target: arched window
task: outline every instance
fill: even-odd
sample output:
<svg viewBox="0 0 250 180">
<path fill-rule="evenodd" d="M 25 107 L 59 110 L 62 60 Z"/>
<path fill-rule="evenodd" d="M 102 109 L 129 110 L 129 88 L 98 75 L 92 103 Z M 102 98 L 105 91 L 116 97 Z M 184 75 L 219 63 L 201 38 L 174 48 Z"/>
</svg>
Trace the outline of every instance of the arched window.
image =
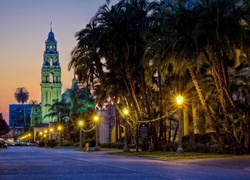
<svg viewBox="0 0 250 180">
<path fill-rule="evenodd" d="M 54 83 L 54 74 L 52 73 L 50 73 L 50 81 L 48 82 L 53 83 Z"/>
<path fill-rule="evenodd" d="M 53 66 L 53 58 L 51 56 L 50 61 L 50 66 Z"/>
</svg>

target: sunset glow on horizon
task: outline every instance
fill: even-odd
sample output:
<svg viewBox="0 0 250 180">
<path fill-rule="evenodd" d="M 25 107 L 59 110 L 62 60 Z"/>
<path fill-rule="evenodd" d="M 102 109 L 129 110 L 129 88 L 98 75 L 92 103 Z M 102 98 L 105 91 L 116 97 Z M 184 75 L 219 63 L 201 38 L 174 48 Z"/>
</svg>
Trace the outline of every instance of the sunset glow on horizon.
<svg viewBox="0 0 250 180">
<path fill-rule="evenodd" d="M 41 71 L 43 60 L 43 55 L 45 48 L 45 41 L 47 38 L 50 31 L 51 22 L 52 20 L 52 30 L 58 43 L 59 59 L 62 71 L 62 94 L 66 89 L 71 87 L 71 81 L 73 77 L 73 71 L 68 71 L 68 64 L 71 60 L 70 53 L 77 44 L 75 33 L 85 28 L 86 25 L 96 13 L 99 7 L 105 4 L 106 0 L 84 1 L 86 0 L 35 0 L 37 1 L 29 0 L 9 0 L 0 2 L 0 20 L 1 24 L 0 35 L 0 58 L 1 62 L 0 69 L 0 80 L 1 84 L 0 89 L 0 110 L 8 124 L 9 118 L 9 104 L 18 104 L 14 98 L 14 94 L 17 88 L 24 87 L 28 90 L 29 96 L 28 103 L 33 100 L 39 103 L 41 102 L 41 89 L 40 85 L 41 81 Z M 119 0 L 113 0 L 110 4 L 115 4 Z"/>
</svg>

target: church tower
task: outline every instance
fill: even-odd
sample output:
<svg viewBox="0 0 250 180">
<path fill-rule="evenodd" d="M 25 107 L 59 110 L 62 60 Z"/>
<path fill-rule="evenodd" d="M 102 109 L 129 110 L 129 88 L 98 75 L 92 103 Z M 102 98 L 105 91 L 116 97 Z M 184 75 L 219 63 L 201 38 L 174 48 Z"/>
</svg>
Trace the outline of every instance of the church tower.
<svg viewBox="0 0 250 180">
<path fill-rule="evenodd" d="M 52 31 L 52 26 L 51 28 L 47 39 L 45 42 L 45 49 L 43 57 L 43 63 L 41 71 L 41 102 L 42 118 L 42 123 L 47 123 L 55 121 L 50 117 L 48 117 L 44 118 L 45 115 L 50 113 L 52 112 L 49 112 L 50 105 L 51 105 L 56 101 L 61 101 L 62 88 L 61 75 L 61 69 L 59 61 L 59 54 L 57 50 L 57 42 L 55 39 L 54 34 Z"/>
</svg>

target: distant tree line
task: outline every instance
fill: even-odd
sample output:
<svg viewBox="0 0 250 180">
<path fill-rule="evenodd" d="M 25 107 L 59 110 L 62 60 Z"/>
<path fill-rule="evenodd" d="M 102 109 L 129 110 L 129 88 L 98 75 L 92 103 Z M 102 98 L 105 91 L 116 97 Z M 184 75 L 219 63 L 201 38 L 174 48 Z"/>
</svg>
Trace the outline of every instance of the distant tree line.
<svg viewBox="0 0 250 180">
<path fill-rule="evenodd" d="M 2 113 L 0 113 L 0 136 L 7 134 L 10 130 L 9 127 L 6 122 L 4 118 L 3 117 Z"/>
</svg>

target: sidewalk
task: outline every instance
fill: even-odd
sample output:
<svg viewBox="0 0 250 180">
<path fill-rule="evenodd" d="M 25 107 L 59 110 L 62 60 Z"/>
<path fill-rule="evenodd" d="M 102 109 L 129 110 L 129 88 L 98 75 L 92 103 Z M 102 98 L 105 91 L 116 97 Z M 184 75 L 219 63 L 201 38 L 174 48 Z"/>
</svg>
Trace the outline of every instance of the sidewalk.
<svg viewBox="0 0 250 180">
<path fill-rule="evenodd" d="M 83 147 L 83 151 L 82 152 L 94 154 L 106 154 L 119 152 L 123 152 L 123 149 L 113 149 L 103 148 L 99 148 L 101 149 L 96 151 L 95 148 L 96 147 L 91 147 L 90 146 L 89 151 L 86 151 L 85 147 Z M 80 153 L 79 148 L 74 148 L 73 150 L 73 148 L 70 150 L 79 151 Z M 131 152 L 133 152 L 132 149 Z"/>
</svg>

